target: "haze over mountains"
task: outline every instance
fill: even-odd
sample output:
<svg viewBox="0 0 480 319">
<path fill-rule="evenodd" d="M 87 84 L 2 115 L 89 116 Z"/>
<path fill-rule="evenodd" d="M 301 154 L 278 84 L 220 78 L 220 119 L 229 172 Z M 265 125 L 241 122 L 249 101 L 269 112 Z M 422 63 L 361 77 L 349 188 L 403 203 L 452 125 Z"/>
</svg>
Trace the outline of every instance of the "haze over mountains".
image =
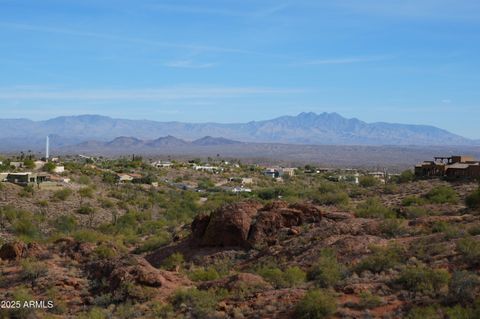
<svg viewBox="0 0 480 319">
<path fill-rule="evenodd" d="M 270 120 L 228 124 L 214 123 L 198 123 L 160 122 L 145 120 L 114 119 L 109 117 L 96 115 L 65 116 L 43 121 L 35 121 L 24 119 L 0 119 L 0 141 L 2 150 L 15 150 L 27 148 L 37 149 L 43 147 L 45 136 L 50 135 L 53 146 L 64 147 L 80 144 L 83 148 L 89 145 L 94 146 L 121 147 L 146 146 L 144 147 L 177 146 L 188 141 L 197 140 L 195 145 L 228 144 L 239 142 L 328 145 L 448 145 L 478 145 L 478 142 L 432 126 L 383 123 L 367 123 L 357 119 L 347 119 L 336 113 L 301 113 L 296 116 L 283 116 Z M 119 137 L 124 137 L 119 140 L 114 140 Z"/>
</svg>

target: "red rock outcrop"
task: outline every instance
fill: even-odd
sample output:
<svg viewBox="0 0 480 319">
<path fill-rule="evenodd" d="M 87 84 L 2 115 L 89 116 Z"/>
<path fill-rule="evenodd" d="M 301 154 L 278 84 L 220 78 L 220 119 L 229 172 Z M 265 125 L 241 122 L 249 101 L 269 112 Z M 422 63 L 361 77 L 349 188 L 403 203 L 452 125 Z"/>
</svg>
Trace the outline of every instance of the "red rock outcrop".
<svg viewBox="0 0 480 319">
<path fill-rule="evenodd" d="M 27 253 L 28 250 L 27 245 L 22 242 L 12 242 L 10 243 L 5 243 L 0 249 L 0 259 L 5 260 L 14 260 L 19 259 L 23 257 L 26 257 Z"/>
<path fill-rule="evenodd" d="M 229 247 L 229 246 L 250 247 L 248 236 L 253 217 L 257 214 L 257 211 L 262 205 L 256 202 L 249 201 L 226 205 L 222 207 L 211 214 L 207 222 L 207 218 L 203 216 L 196 218 L 192 224 L 192 232 L 194 235 L 193 239 L 197 245 L 204 246 Z"/>
<path fill-rule="evenodd" d="M 238 247 L 249 248 L 256 244 L 267 243 L 282 229 L 289 228 L 293 228 L 308 223 L 314 223 L 320 221 L 322 214 L 318 207 L 311 204 L 290 204 L 282 201 L 278 201 L 262 206 L 259 202 L 247 201 L 234 204 L 226 205 L 215 211 L 210 216 L 202 215 L 198 216 L 192 223 L 192 231 L 191 244 L 199 246 L 218 247 Z M 294 229 L 291 234 L 298 233 Z"/>
</svg>

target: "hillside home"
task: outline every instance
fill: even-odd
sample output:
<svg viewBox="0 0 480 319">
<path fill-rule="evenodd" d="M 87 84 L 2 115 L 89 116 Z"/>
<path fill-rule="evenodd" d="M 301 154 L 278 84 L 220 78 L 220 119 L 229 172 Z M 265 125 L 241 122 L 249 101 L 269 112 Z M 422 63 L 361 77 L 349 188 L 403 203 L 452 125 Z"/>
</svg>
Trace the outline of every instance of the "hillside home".
<svg viewBox="0 0 480 319">
<path fill-rule="evenodd" d="M 267 168 L 263 173 L 265 176 L 273 178 L 279 178 L 281 175 L 281 171 L 279 169 L 273 168 Z"/>
<path fill-rule="evenodd" d="M 19 173 L 8 173 L 6 180 L 7 181 L 11 183 L 23 186 L 26 186 L 32 184 L 38 184 L 44 182 L 48 179 L 48 174 L 38 174 L 30 172 L 23 172 Z"/>
<path fill-rule="evenodd" d="M 296 175 L 295 174 L 296 168 L 282 168 L 281 170 L 283 171 L 283 175 L 292 176 Z"/>
<path fill-rule="evenodd" d="M 446 177 L 452 179 L 476 179 L 480 178 L 480 161 L 476 161 L 472 156 L 452 156 L 450 157 L 434 157 L 434 161 L 425 161 L 415 166 L 415 175 L 418 177 Z"/>
<path fill-rule="evenodd" d="M 169 161 L 156 161 L 150 164 L 153 165 L 151 166 L 158 168 L 168 168 L 172 166 L 173 164 Z"/>
<path fill-rule="evenodd" d="M 223 168 L 214 166 L 208 166 L 194 165 L 193 168 L 194 170 L 201 171 L 211 172 L 214 173 L 223 171 Z"/>
</svg>

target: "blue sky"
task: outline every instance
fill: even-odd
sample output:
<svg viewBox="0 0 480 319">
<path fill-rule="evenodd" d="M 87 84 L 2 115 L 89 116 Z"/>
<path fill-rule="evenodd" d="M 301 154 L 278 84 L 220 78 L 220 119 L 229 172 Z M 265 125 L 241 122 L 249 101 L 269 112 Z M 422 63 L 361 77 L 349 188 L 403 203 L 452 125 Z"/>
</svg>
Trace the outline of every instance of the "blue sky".
<svg viewBox="0 0 480 319">
<path fill-rule="evenodd" d="M 480 138 L 480 1 L 476 0 L 248 0 L 172 0 L 168 1 L 76 0 L 0 0 L 0 117 L 42 119 L 63 115 L 100 114 L 123 118 L 201 122 L 238 122 L 267 119 L 283 115 L 294 115 L 304 111 L 333 112 L 371 122 L 380 121 L 435 125 L 471 138 Z"/>
</svg>

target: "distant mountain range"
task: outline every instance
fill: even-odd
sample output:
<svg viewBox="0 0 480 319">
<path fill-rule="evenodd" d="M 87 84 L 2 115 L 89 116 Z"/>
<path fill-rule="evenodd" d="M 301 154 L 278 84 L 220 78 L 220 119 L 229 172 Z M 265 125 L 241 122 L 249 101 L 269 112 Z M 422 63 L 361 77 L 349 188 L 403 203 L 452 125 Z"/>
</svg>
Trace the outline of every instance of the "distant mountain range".
<svg viewBox="0 0 480 319">
<path fill-rule="evenodd" d="M 255 143 L 270 143 L 324 145 L 425 145 L 431 146 L 448 145 L 480 145 L 479 141 L 468 139 L 433 126 L 383 123 L 367 123 L 357 119 L 347 119 L 336 113 L 301 113 L 296 116 L 283 116 L 270 120 L 228 124 L 208 123 L 156 122 L 158 121 L 115 119 L 106 116 L 92 115 L 68 116 L 42 121 L 35 121 L 24 119 L 0 119 L 0 150 L 43 149 L 45 138 L 48 134 L 53 147 L 70 147 L 74 145 L 96 147 L 120 148 L 145 147 L 149 148 L 194 145 L 222 145 L 242 142 Z"/>
<path fill-rule="evenodd" d="M 79 151 L 94 152 L 101 152 L 102 150 L 109 154 L 114 153 L 119 154 L 123 151 L 131 152 L 132 151 L 137 151 L 151 153 L 160 148 L 163 150 L 168 149 L 178 149 L 183 148 L 188 149 L 194 147 L 202 147 L 227 145 L 242 144 L 242 142 L 235 141 L 223 138 L 216 138 L 208 136 L 189 142 L 169 135 L 165 137 L 161 137 L 154 140 L 142 140 L 137 138 L 120 136 L 108 142 L 94 141 L 89 141 L 73 145 L 61 147 L 63 151 L 70 149 Z"/>
</svg>

